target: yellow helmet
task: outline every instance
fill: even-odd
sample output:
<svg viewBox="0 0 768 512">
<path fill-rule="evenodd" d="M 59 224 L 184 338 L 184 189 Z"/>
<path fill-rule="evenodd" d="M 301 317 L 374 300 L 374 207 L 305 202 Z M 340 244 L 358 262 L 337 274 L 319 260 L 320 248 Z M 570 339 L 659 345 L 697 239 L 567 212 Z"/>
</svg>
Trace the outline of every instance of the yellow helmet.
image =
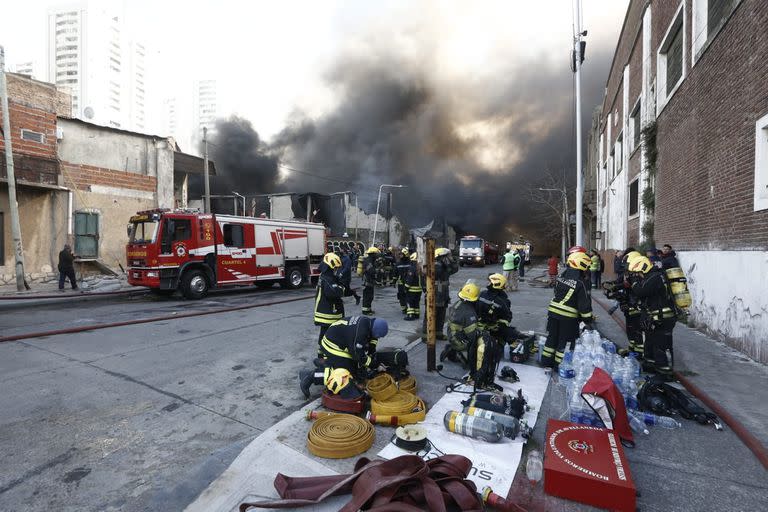
<svg viewBox="0 0 768 512">
<path fill-rule="evenodd" d="M 504 289 L 507 283 L 507 279 L 503 274 L 495 273 L 488 276 L 488 279 L 490 283 L 492 288 L 502 290 Z"/>
<path fill-rule="evenodd" d="M 326 374 L 324 383 L 327 389 L 333 394 L 337 394 L 342 390 L 349 385 L 352 379 L 351 373 L 346 368 L 337 368 Z"/>
<path fill-rule="evenodd" d="M 628 272 L 634 272 L 646 274 L 653 268 L 653 264 L 647 257 L 643 256 L 639 256 L 631 260 L 628 267 Z"/>
<path fill-rule="evenodd" d="M 470 302 L 474 302 L 478 300 L 480 292 L 479 286 L 473 282 L 467 282 L 458 293 L 459 298 Z"/>
<path fill-rule="evenodd" d="M 410 252 L 408 248 L 407 247 L 403 247 L 401 250 L 401 254 L 405 256 L 410 256 Z"/>
<path fill-rule="evenodd" d="M 418 254 L 417 252 L 413 252 L 410 256 L 410 260 L 413 261 L 418 261 Z"/>
<path fill-rule="evenodd" d="M 580 252 L 574 252 L 568 256 L 567 261 L 567 265 L 571 268 L 583 271 L 586 271 L 590 266 L 592 262 L 590 257 L 586 253 Z"/>
<path fill-rule="evenodd" d="M 376 247 L 370 247 L 366 250 L 366 254 L 380 254 L 381 251 Z"/>
<path fill-rule="evenodd" d="M 334 253 L 330 252 L 324 255 L 323 261 L 329 268 L 334 269 L 339 268 L 342 264 L 340 257 Z"/>
<path fill-rule="evenodd" d="M 625 257 L 628 263 L 632 263 L 630 262 L 638 257 L 643 257 L 643 256 L 640 252 L 636 251 L 632 251 L 628 253 L 627 253 Z"/>
<path fill-rule="evenodd" d="M 436 249 L 435 250 L 435 258 L 448 255 L 450 254 L 450 250 L 446 248 L 438 248 Z"/>
</svg>

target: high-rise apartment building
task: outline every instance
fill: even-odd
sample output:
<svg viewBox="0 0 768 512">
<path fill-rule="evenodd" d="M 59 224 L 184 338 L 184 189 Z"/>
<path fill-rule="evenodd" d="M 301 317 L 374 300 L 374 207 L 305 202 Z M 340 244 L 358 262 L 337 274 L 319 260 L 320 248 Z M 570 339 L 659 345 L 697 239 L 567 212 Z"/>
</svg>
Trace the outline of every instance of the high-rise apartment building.
<svg viewBox="0 0 768 512">
<path fill-rule="evenodd" d="M 48 14 L 48 80 L 72 95 L 72 110 L 74 116 L 99 124 L 140 131 L 145 126 L 145 86 L 144 65 L 145 49 L 140 43 L 133 41 L 125 34 L 121 4 L 111 1 L 84 0 L 52 8 Z"/>
<path fill-rule="evenodd" d="M 194 99 L 194 110 L 195 116 L 194 123 L 195 129 L 197 132 L 195 136 L 202 137 L 204 127 L 211 131 L 214 127 L 218 113 L 217 86 L 216 80 L 201 80 L 195 82 Z"/>
<path fill-rule="evenodd" d="M 14 69 L 16 73 L 28 76 L 32 78 L 37 78 L 36 73 L 37 67 L 33 61 L 27 61 L 25 62 L 19 63 L 15 65 Z"/>
</svg>

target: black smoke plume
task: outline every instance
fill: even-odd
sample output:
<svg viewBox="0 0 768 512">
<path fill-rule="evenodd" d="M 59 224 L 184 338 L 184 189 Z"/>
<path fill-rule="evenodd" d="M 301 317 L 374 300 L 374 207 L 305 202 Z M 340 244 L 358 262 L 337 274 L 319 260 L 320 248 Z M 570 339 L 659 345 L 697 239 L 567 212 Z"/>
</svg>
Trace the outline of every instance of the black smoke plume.
<svg viewBox="0 0 768 512">
<path fill-rule="evenodd" d="M 559 242 L 560 233 L 543 232 L 527 193 L 545 169 L 573 169 L 569 183 L 575 182 L 575 145 L 572 79 L 566 50 L 562 62 L 551 66 L 545 57 L 509 66 L 490 77 L 471 77 L 446 83 L 432 75 L 425 61 L 373 50 L 363 55 L 343 55 L 324 76 L 328 86 L 336 95 L 337 105 L 324 115 L 314 118 L 300 112 L 294 114 L 282 131 L 266 146 L 248 122 L 237 118 L 219 122 L 213 153 L 219 173 L 230 189 L 253 194 L 278 191 L 313 192 L 357 191 L 370 210 L 375 207 L 375 196 L 381 183 L 402 184 L 409 188 L 394 191 L 392 208 L 412 227 L 439 216 L 462 231 L 480 234 L 503 243 L 519 232 L 538 242 Z M 610 62 L 611 48 L 593 48 L 590 61 L 585 62 L 582 86 L 584 143 L 590 123 L 592 108 L 602 100 L 604 82 Z M 278 161 L 303 172 L 278 173 Z"/>
</svg>

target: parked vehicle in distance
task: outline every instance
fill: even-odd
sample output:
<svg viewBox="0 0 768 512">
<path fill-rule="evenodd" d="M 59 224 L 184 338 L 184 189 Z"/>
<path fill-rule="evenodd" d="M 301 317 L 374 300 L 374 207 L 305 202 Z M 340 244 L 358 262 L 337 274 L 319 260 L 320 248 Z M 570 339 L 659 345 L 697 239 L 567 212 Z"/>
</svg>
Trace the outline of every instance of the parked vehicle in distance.
<svg viewBox="0 0 768 512">
<path fill-rule="evenodd" d="M 499 250 L 497 245 L 474 235 L 468 235 L 460 239 L 459 248 L 459 261 L 460 265 L 477 265 L 481 266 L 498 263 L 499 259 Z"/>
</svg>

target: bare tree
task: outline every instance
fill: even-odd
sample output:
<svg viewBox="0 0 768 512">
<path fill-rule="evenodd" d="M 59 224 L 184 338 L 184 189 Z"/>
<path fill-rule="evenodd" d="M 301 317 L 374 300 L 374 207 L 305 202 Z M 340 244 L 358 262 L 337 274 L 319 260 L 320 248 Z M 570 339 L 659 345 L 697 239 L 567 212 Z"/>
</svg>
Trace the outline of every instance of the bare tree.
<svg viewBox="0 0 768 512">
<path fill-rule="evenodd" d="M 563 252 L 571 243 L 570 231 L 567 220 L 568 216 L 568 205 L 573 203 L 568 191 L 566 184 L 564 172 L 555 172 L 547 168 L 542 171 L 539 179 L 529 184 L 526 191 L 531 204 L 533 219 L 541 225 L 541 231 L 546 239 L 554 243 L 561 239 Z"/>
</svg>

